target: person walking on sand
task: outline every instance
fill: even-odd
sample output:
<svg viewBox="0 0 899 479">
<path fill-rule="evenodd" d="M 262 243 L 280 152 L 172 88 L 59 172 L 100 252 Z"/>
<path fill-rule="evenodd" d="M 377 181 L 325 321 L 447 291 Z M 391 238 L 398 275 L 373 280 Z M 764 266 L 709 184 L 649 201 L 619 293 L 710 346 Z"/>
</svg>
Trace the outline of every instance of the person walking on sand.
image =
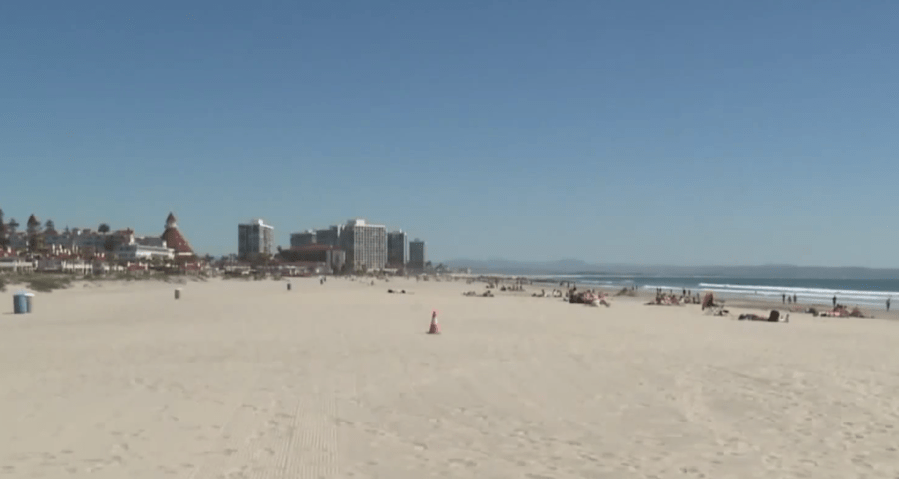
<svg viewBox="0 0 899 479">
<path fill-rule="evenodd" d="M 834 308 L 836 307 L 837 299 L 836 295 L 834 295 L 832 299 L 833 306 Z"/>
<path fill-rule="evenodd" d="M 785 293 L 783 294 L 782 295 L 782 304 L 785 304 L 786 302 L 786 297 Z"/>
<path fill-rule="evenodd" d="M 798 303 L 797 295 L 794 292 L 793 298 L 793 302 L 794 304 Z"/>
<path fill-rule="evenodd" d="M 890 308 L 891 298 L 887 298 L 886 303 L 886 311 L 889 312 Z"/>
</svg>

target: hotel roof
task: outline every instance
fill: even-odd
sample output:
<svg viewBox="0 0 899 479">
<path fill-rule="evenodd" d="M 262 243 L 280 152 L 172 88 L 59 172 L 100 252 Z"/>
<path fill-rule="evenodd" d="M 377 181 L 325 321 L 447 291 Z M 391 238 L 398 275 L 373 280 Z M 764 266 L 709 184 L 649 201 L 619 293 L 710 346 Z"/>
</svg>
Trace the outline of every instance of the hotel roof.
<svg viewBox="0 0 899 479">
<path fill-rule="evenodd" d="M 176 219 L 173 213 L 170 213 L 167 220 L 167 226 L 161 237 L 169 248 L 174 249 L 176 255 L 185 256 L 192 256 L 194 253 L 191 247 L 179 230 L 176 224 Z"/>
</svg>

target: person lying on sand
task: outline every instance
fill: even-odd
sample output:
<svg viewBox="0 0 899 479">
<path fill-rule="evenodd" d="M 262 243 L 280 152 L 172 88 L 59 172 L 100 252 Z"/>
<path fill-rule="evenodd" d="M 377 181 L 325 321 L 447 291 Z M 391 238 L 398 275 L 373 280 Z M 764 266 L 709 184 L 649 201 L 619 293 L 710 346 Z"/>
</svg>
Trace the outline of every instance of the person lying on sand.
<svg viewBox="0 0 899 479">
<path fill-rule="evenodd" d="M 741 314 L 738 318 L 738 320 L 758 321 L 763 322 L 782 322 L 786 323 L 789 322 L 789 314 L 786 314 L 782 319 L 779 312 L 775 310 L 772 310 L 768 317 L 761 316 L 754 314 Z"/>
<path fill-rule="evenodd" d="M 819 315 L 826 317 L 846 317 L 865 318 L 867 317 L 858 307 L 854 308 L 850 311 L 846 306 L 838 304 L 833 310 L 821 313 Z"/>
</svg>

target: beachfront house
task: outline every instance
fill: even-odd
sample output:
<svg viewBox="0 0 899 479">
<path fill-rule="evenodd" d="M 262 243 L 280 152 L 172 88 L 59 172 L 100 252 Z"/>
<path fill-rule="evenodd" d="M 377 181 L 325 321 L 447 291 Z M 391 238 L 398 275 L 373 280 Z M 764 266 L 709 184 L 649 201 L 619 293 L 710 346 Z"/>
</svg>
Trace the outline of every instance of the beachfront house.
<svg viewBox="0 0 899 479">
<path fill-rule="evenodd" d="M 36 270 L 40 272 L 56 272 L 63 273 L 86 274 L 93 272 L 93 267 L 91 263 L 75 258 L 65 258 L 53 257 L 37 260 Z"/>
<path fill-rule="evenodd" d="M 132 262 L 137 261 L 150 261 L 157 259 L 164 261 L 169 261 L 174 259 L 174 249 L 166 247 L 164 242 L 159 246 L 144 245 L 136 242 L 127 244 L 123 244 L 118 247 L 115 252 L 115 258 L 120 261 Z"/>
<path fill-rule="evenodd" d="M 0 272 L 12 272 L 14 273 L 31 272 L 35 271 L 35 262 L 33 261 L 18 257 L 2 257 L 0 260 Z"/>
</svg>

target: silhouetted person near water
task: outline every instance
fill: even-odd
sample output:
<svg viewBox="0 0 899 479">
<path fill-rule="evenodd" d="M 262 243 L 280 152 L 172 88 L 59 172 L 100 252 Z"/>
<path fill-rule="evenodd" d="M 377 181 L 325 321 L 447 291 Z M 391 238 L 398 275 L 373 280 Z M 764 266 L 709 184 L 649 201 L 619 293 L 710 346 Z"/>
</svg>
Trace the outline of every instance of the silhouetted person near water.
<svg viewBox="0 0 899 479">
<path fill-rule="evenodd" d="M 834 295 L 832 299 L 834 309 L 836 307 L 837 299 L 836 295 Z"/>
<path fill-rule="evenodd" d="M 786 295 L 784 294 L 782 294 L 782 304 L 785 304 L 786 302 Z"/>
<path fill-rule="evenodd" d="M 886 311 L 888 312 L 890 309 L 891 298 L 888 298 L 886 301 Z"/>
<path fill-rule="evenodd" d="M 794 292 L 793 298 L 793 302 L 794 304 L 798 303 L 797 295 Z"/>
</svg>

